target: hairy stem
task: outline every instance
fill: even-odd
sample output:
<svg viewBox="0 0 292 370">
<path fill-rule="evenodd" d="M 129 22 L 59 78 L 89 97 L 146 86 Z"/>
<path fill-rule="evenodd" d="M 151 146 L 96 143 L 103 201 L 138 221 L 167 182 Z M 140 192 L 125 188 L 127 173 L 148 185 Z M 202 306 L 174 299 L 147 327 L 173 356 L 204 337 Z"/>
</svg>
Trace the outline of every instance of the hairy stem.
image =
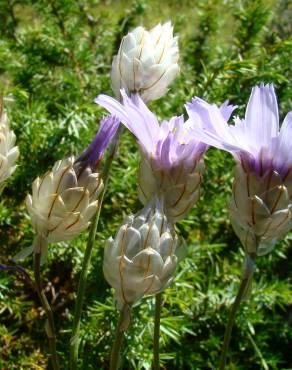
<svg viewBox="0 0 292 370">
<path fill-rule="evenodd" d="M 60 370 L 56 348 L 56 338 L 54 321 L 53 314 L 52 310 L 49 304 L 43 289 L 41 279 L 41 272 L 40 268 L 41 264 L 41 247 L 36 247 L 34 253 L 34 268 L 35 286 L 36 290 L 46 314 L 47 318 L 46 329 L 46 333 L 48 338 L 50 350 L 50 357 L 52 364 L 54 370 Z"/>
<path fill-rule="evenodd" d="M 245 295 L 245 294 L 249 287 L 253 276 L 254 266 L 254 260 L 251 256 L 247 256 L 245 262 L 245 266 L 239 289 L 229 315 L 228 322 L 225 331 L 223 345 L 220 359 L 220 363 L 219 370 L 224 370 L 225 369 L 228 350 L 231 337 L 232 329 L 235 321 L 235 317 L 238 310 L 241 302 Z"/>
<path fill-rule="evenodd" d="M 158 293 L 155 297 L 155 311 L 154 328 L 153 349 L 153 370 L 159 370 L 160 367 L 159 362 L 159 346 L 160 326 L 161 309 L 162 305 L 162 293 Z"/>
<path fill-rule="evenodd" d="M 98 224 L 102 206 L 104 196 L 106 191 L 109 178 L 110 170 L 118 145 L 120 136 L 122 131 L 122 126 L 120 126 L 113 140 L 111 145 L 109 154 L 105 163 L 103 173 L 103 177 L 104 187 L 101 193 L 98 206 L 97 211 L 92 221 L 90 228 L 88 240 L 82 264 L 81 274 L 80 275 L 76 300 L 75 305 L 74 316 L 71 339 L 70 340 L 70 370 L 77 370 L 78 356 L 78 352 L 80 340 L 79 338 L 80 334 L 80 323 L 85 292 L 87 281 L 88 272 L 90 264 L 93 249 L 95 241 L 96 232 Z"/>
</svg>

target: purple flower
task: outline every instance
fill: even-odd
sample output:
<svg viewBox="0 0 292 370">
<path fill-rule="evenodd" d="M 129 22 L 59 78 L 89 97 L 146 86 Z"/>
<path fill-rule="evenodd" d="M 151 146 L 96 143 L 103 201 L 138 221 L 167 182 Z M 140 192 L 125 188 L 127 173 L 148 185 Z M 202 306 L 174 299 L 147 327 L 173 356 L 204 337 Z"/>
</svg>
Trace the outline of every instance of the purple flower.
<svg viewBox="0 0 292 370">
<path fill-rule="evenodd" d="M 110 143 L 114 136 L 119 126 L 120 122 L 117 118 L 112 116 L 108 116 L 101 120 L 100 126 L 98 131 L 93 140 L 86 150 L 76 159 L 75 163 L 80 164 L 85 164 L 85 166 L 89 166 L 93 172 L 97 167 L 106 149 Z"/>
<path fill-rule="evenodd" d="M 165 170 L 169 170 L 174 167 L 183 163 L 186 167 L 191 163 L 194 157 L 200 158 L 205 151 L 207 146 L 197 140 L 185 124 L 183 117 L 173 117 L 168 121 L 164 121 L 159 125 L 157 118 L 147 107 L 138 95 L 133 95 L 130 99 L 123 90 L 121 92 L 123 99 L 123 104 L 108 96 L 104 95 L 100 95 L 96 98 L 95 102 L 108 110 L 112 114 L 118 117 L 121 121 L 137 138 L 143 152 L 153 159 L 156 168 Z"/>
<path fill-rule="evenodd" d="M 292 112 L 289 112 L 283 122 L 281 129 L 279 129 L 279 119 L 277 101 L 273 86 L 262 84 L 253 88 L 247 107 L 244 121 L 235 117 L 235 125 L 228 125 L 224 116 L 215 104 L 210 104 L 198 98 L 194 98 L 186 107 L 192 124 L 192 128 L 198 139 L 205 143 L 230 152 L 234 155 L 235 159 L 261 175 L 273 168 L 283 179 L 288 175 L 292 167 Z"/>
<path fill-rule="evenodd" d="M 139 198 L 145 205 L 155 196 L 163 200 L 167 217 L 174 222 L 183 218 L 198 198 L 200 193 L 200 185 L 204 166 L 202 158 L 207 146 L 197 140 L 182 117 L 174 117 L 167 121 L 163 121 L 160 126 L 155 115 L 146 106 L 138 94 L 129 98 L 122 90 L 123 104 L 108 96 L 102 95 L 98 96 L 95 102 L 106 108 L 112 114 L 118 117 L 125 126 L 135 135 L 139 142 L 142 154 L 142 159 L 139 172 Z"/>
</svg>

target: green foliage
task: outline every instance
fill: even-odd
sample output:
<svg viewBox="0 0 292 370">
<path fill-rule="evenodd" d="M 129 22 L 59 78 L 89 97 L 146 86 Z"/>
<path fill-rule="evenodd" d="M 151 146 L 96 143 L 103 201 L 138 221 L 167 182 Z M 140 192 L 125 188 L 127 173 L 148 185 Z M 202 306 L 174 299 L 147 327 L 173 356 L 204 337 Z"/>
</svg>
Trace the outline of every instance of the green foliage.
<svg viewBox="0 0 292 370">
<path fill-rule="evenodd" d="M 112 58 L 124 33 L 141 22 L 150 28 L 158 21 L 172 20 L 180 37 L 181 74 L 173 84 L 168 95 L 150 106 L 162 118 L 183 113 L 183 104 L 196 95 L 221 104 L 227 99 L 238 105 L 238 114 L 242 117 L 252 85 L 262 81 L 275 83 L 282 117 L 291 107 L 291 6 L 288 1 L 256 1 L 190 0 L 160 2 L 156 0 L 134 1 L 129 5 L 126 1 L 68 0 L 32 1 L 0 0 L 0 84 L 12 126 L 16 133 L 21 155 L 18 168 L 3 192 L 0 207 L 1 263 L 7 263 L 18 252 L 31 244 L 33 236 L 24 201 L 34 178 L 48 170 L 56 160 L 72 153 L 77 154 L 89 143 L 104 112 L 92 103 L 95 96 L 101 92 L 111 94 L 109 76 Z M 227 208 L 233 175 L 233 160 L 228 154 L 212 149 L 207 154 L 202 197 L 188 217 L 176 227 L 189 246 L 188 256 L 181 264 L 174 283 L 164 294 L 161 333 L 161 359 L 166 369 L 210 369 L 217 366 L 227 316 L 239 283 L 243 251 L 230 225 Z M 230 351 L 230 369 L 288 369 L 292 367 L 291 288 L 292 253 L 289 235 L 271 255 L 258 259 L 252 295 L 242 307 L 237 319 Z M 137 198 L 136 176 L 139 154 L 133 137 L 126 131 L 113 165 L 109 188 L 105 198 L 87 291 L 85 310 L 81 330 L 82 335 L 80 368 L 89 369 L 107 368 L 117 315 L 112 299 L 112 293 L 103 278 L 102 261 L 104 240 L 113 234 L 125 215 L 138 211 L 141 206 Z M 0 369 L 45 369 L 47 344 L 43 337 L 44 315 L 35 292 L 18 275 L 1 271 L 0 276 Z M 77 240 L 50 246 L 49 259 L 44 271 L 47 293 L 55 312 L 62 368 L 66 368 L 74 300 L 87 234 L 83 234 Z M 126 336 L 123 369 L 151 369 L 154 300 L 147 297 L 133 309 L 132 324 Z M 28 257 L 23 264 L 28 271 L 32 271 L 32 260 Z"/>
</svg>

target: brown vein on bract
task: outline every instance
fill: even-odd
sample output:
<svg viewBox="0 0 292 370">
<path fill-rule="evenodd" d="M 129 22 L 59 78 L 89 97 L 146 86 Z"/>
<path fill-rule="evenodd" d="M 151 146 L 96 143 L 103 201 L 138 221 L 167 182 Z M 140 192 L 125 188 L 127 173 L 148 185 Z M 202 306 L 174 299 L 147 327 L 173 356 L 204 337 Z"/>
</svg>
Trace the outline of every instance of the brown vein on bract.
<svg viewBox="0 0 292 370">
<path fill-rule="evenodd" d="M 283 225 L 287 220 L 289 217 L 290 219 L 290 214 L 288 211 L 287 214 L 285 218 L 276 226 L 277 227 L 273 229 L 275 230 L 279 229 L 279 227 Z"/>
<path fill-rule="evenodd" d="M 252 207 L 251 211 L 252 215 L 252 223 L 254 226 L 256 222 L 255 221 L 255 200 L 253 197 L 251 201 L 252 203 Z"/>
<path fill-rule="evenodd" d="M 64 229 L 67 230 L 68 230 L 72 227 L 79 222 L 81 214 L 82 213 L 79 213 L 76 220 L 71 224 Z"/>
<path fill-rule="evenodd" d="M 272 221 L 271 217 L 263 233 L 262 234 L 263 237 L 268 231 L 272 222 Z"/>
<path fill-rule="evenodd" d="M 250 176 L 248 172 L 246 176 L 246 180 L 247 192 L 248 196 L 250 196 L 250 190 L 249 185 L 250 187 L 249 180 L 249 176 Z"/>
<path fill-rule="evenodd" d="M 292 169 L 292 166 L 287 172 L 283 178 L 283 183 L 289 175 Z"/>
<path fill-rule="evenodd" d="M 235 179 L 234 183 L 233 188 L 234 186 L 233 193 L 233 197 L 235 204 L 236 208 L 238 208 L 238 204 L 236 200 L 236 194 L 237 182 Z"/>
<path fill-rule="evenodd" d="M 275 210 L 275 209 L 277 206 L 279 202 L 284 191 L 284 190 L 283 186 L 280 186 L 279 193 L 273 206 L 271 212 L 272 214 Z"/>
<path fill-rule="evenodd" d="M 171 207 L 175 207 L 182 198 L 184 196 L 186 189 L 186 183 L 183 187 L 182 191 L 180 195 L 176 201 L 172 204 L 171 203 Z"/>
<path fill-rule="evenodd" d="M 125 296 L 125 294 L 123 286 L 123 276 L 122 271 L 123 273 L 123 269 L 122 262 L 123 264 L 122 257 L 119 262 L 119 271 L 121 283 L 121 292 L 124 300 L 128 305 L 129 303 Z M 125 255 L 124 254 L 124 243 L 125 235 L 128 227 L 127 225 L 125 230 L 124 230 L 121 242 L 121 256 Z"/>
<path fill-rule="evenodd" d="M 273 172 L 271 171 L 270 170 L 268 177 L 266 189 L 267 192 L 270 187 L 270 185 L 272 177 Z"/>
<path fill-rule="evenodd" d="M 99 177 L 97 184 L 97 185 L 94 189 L 89 195 L 89 198 L 91 198 L 96 191 L 97 191 L 99 187 L 101 182 L 101 178 Z"/>
<path fill-rule="evenodd" d="M 141 89 L 141 91 L 145 91 L 148 90 L 157 84 L 162 78 L 166 72 L 166 69 L 159 78 L 153 83 L 149 86 L 145 87 L 146 88 Z"/>
<path fill-rule="evenodd" d="M 121 84 L 122 78 L 123 78 L 121 66 L 122 56 L 123 51 L 124 37 L 123 37 L 121 42 L 120 51 L 119 60 L 118 67 L 120 75 L 120 88 L 122 87 Z"/>
<path fill-rule="evenodd" d="M 143 248 L 144 249 L 148 248 L 147 247 L 147 245 L 149 237 L 150 232 L 153 224 L 153 220 L 152 220 L 149 227 L 146 237 Z"/>
<path fill-rule="evenodd" d="M 138 188 L 140 189 L 143 194 L 143 197 L 144 195 L 146 202 L 148 199 L 140 183 L 139 182 Z"/>
<path fill-rule="evenodd" d="M 162 58 L 164 54 L 166 47 L 166 43 L 165 41 L 163 48 L 160 58 L 158 60 L 157 64 L 160 64 Z"/>
<path fill-rule="evenodd" d="M 181 164 L 179 167 L 178 177 L 177 175 L 176 182 L 179 182 L 181 176 L 183 172 L 183 167 Z"/>
<path fill-rule="evenodd" d="M 160 237 L 161 237 L 164 226 L 165 220 L 164 221 L 164 217 L 163 215 L 162 222 L 160 228 Z"/>
<path fill-rule="evenodd" d="M 132 66 L 133 64 L 133 72 L 134 86 L 134 91 L 136 91 L 136 87 L 135 84 L 136 86 L 136 82 L 135 79 L 136 81 L 135 70 L 135 66 L 134 59 L 135 59 L 133 56 Z"/>
<path fill-rule="evenodd" d="M 149 286 L 148 285 L 148 289 L 147 287 L 145 291 L 144 290 L 144 295 L 147 294 L 147 293 L 151 288 L 153 284 L 155 279 L 155 275 L 153 275 L 152 279 Z"/>
<path fill-rule="evenodd" d="M 150 255 L 148 255 L 147 266 L 145 271 L 144 272 L 144 278 L 146 278 L 146 276 L 147 276 L 150 269 L 151 259 Z"/>
<path fill-rule="evenodd" d="M 68 170 L 70 166 L 67 166 L 60 177 L 59 182 L 57 187 L 55 196 L 51 206 L 48 214 L 48 218 L 52 217 L 51 216 L 51 215 L 53 208 L 54 205 L 58 196 L 58 194 L 57 194 L 62 180 L 64 176 L 65 172 L 67 172 L 67 170 Z"/>
<path fill-rule="evenodd" d="M 158 38 L 157 39 L 156 44 L 155 42 L 155 46 L 157 46 L 161 38 L 163 32 L 162 31 L 162 27 L 160 33 L 160 34 Z"/>
<path fill-rule="evenodd" d="M 139 61 L 142 55 L 142 51 L 144 46 L 145 35 L 145 32 L 143 28 L 142 36 L 140 41 L 141 45 L 140 52 L 138 57 Z"/>
<path fill-rule="evenodd" d="M 54 198 L 52 202 L 51 206 L 49 210 L 48 217 L 49 219 L 51 216 L 51 215 L 53 208 L 54 205 L 58 196 L 58 194 L 54 194 Z"/>
<path fill-rule="evenodd" d="M 190 206 L 189 202 L 185 208 L 184 208 L 182 212 L 179 213 L 174 215 L 175 218 L 176 216 L 176 218 L 181 216 L 181 215 L 185 213 Z"/>
<path fill-rule="evenodd" d="M 41 188 L 42 185 L 44 180 L 46 177 L 47 175 L 48 177 L 50 173 L 48 170 L 44 175 L 40 180 L 41 180 L 38 188 L 37 196 L 39 197 L 40 192 Z"/>
</svg>

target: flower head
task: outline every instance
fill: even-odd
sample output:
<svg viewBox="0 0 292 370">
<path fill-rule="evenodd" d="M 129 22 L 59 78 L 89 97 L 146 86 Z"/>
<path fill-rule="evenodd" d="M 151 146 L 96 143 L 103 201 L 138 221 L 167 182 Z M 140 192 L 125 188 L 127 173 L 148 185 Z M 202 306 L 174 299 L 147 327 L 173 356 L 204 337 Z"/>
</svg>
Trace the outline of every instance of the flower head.
<svg viewBox="0 0 292 370">
<path fill-rule="evenodd" d="M 3 101 L 1 97 L 0 102 L 0 183 L 2 183 L 15 171 L 16 167 L 15 163 L 19 156 L 19 150 L 17 146 L 15 146 L 16 137 L 13 131 L 9 127 L 9 123 L 8 118 L 3 108 Z"/>
<path fill-rule="evenodd" d="M 174 117 L 169 121 L 163 121 L 160 126 L 155 115 L 149 110 L 140 97 L 136 94 L 129 98 L 122 90 L 123 104 L 110 97 L 103 95 L 97 97 L 96 102 L 106 108 L 112 114 L 118 117 L 125 126 L 135 135 L 139 142 L 143 158 L 141 164 L 140 171 L 139 192 L 140 198 L 144 204 L 148 203 L 154 195 L 163 196 L 167 215 L 172 221 L 180 219 L 185 215 L 197 199 L 199 195 L 199 187 L 203 170 L 203 166 L 202 157 L 207 147 L 206 145 L 198 141 L 185 123 L 183 117 Z"/>
<path fill-rule="evenodd" d="M 169 286 L 172 281 L 177 264 L 182 254 L 181 247 L 178 246 L 178 239 L 172 226 L 168 221 L 163 212 L 163 208 L 157 200 L 152 200 L 145 208 L 135 215 L 130 216 L 125 219 L 124 223 L 120 226 L 114 239 L 110 238 L 107 242 L 105 249 L 104 256 L 103 269 L 105 277 L 108 282 L 115 290 L 115 298 L 117 302 L 117 307 L 120 311 L 124 305 L 131 305 L 144 296 L 156 294 Z"/>
<path fill-rule="evenodd" d="M 159 24 L 149 31 L 146 30 L 142 27 L 137 27 L 123 38 L 118 53 L 113 59 L 111 75 L 112 85 L 114 92 L 118 98 L 120 95 L 120 89 L 123 88 L 129 94 L 138 92 L 144 101 L 154 100 L 159 98 L 165 94 L 169 85 L 179 72 L 178 61 L 179 55 L 178 48 L 177 37 L 173 37 L 173 29 L 171 22 L 167 22 L 163 25 Z"/>
<path fill-rule="evenodd" d="M 193 99 L 192 103 L 186 105 L 190 117 L 191 127 L 201 141 L 232 153 L 236 159 L 235 178 L 233 186 L 233 195 L 230 206 L 231 220 L 235 231 L 239 237 L 248 254 L 255 255 L 262 255 L 267 253 L 273 248 L 277 241 L 285 235 L 292 227 L 292 205 L 291 201 L 292 193 L 292 112 L 288 112 L 280 130 L 277 103 L 273 85 L 261 85 L 253 88 L 244 119 L 235 118 L 235 126 L 228 125 L 224 117 L 215 105 L 211 105 L 198 98 Z"/>
</svg>

